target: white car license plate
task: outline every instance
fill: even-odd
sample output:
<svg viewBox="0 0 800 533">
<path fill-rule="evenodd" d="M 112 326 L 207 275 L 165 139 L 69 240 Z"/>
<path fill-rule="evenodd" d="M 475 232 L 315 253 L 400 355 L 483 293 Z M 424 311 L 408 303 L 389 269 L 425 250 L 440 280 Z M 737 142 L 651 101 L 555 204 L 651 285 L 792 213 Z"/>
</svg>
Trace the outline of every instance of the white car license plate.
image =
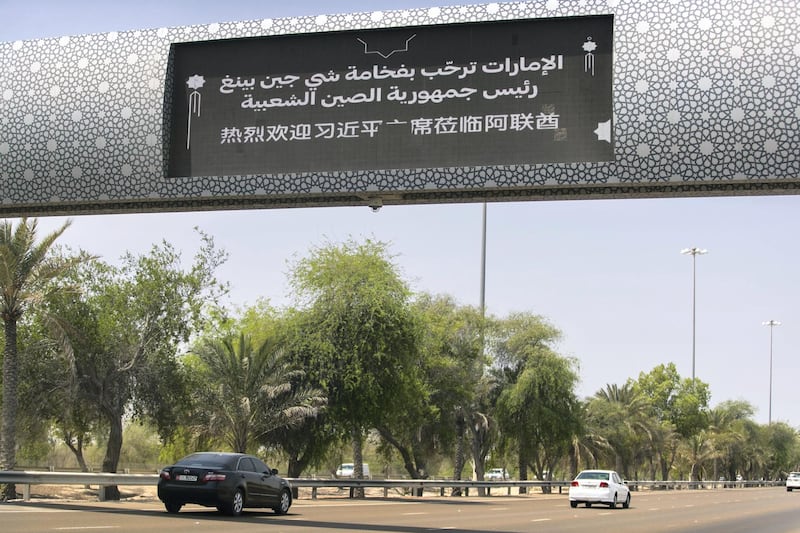
<svg viewBox="0 0 800 533">
<path fill-rule="evenodd" d="M 197 477 L 196 475 L 178 475 L 177 478 L 178 481 L 183 481 L 196 482 L 198 478 Z"/>
</svg>

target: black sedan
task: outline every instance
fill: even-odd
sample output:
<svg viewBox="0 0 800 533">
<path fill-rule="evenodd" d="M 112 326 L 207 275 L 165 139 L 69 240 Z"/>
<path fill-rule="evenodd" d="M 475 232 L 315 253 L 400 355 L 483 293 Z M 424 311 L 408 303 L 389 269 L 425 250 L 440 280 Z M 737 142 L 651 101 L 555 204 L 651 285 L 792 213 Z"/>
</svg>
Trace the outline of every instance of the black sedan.
<svg viewBox="0 0 800 533">
<path fill-rule="evenodd" d="M 250 455 L 235 453 L 202 452 L 192 454 L 161 470 L 158 486 L 158 496 L 169 513 L 178 513 L 183 505 L 189 503 L 212 507 L 216 507 L 219 511 L 237 517 L 245 507 L 263 507 L 272 508 L 276 514 L 287 514 L 292 502 L 291 489 L 289 482 L 277 475 L 277 470 L 269 468 L 262 460 Z"/>
</svg>

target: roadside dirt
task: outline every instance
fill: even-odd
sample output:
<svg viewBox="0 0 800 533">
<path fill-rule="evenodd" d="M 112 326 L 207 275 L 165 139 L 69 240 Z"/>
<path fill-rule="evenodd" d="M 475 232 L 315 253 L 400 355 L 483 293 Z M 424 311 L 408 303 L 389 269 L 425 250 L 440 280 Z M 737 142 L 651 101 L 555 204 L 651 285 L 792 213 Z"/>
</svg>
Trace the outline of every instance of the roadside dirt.
<svg viewBox="0 0 800 533">
<path fill-rule="evenodd" d="M 31 485 L 31 500 L 48 501 L 97 501 L 99 498 L 97 486 L 86 487 L 82 485 L 43 485 Z M 121 500 L 128 501 L 153 501 L 158 502 L 157 490 L 156 486 L 119 486 Z M 349 498 L 349 489 L 323 488 L 317 490 L 317 498 Z M 366 497 L 383 497 L 383 489 L 366 488 Z M 311 488 L 299 488 L 299 499 L 311 499 Z M 390 491 L 390 496 L 402 496 L 402 491 Z M 22 499 L 22 486 L 17 486 L 18 495 Z"/>
<path fill-rule="evenodd" d="M 56 500 L 67 501 L 98 500 L 98 486 L 92 486 L 88 487 L 81 485 L 32 485 L 30 496 L 32 500 Z M 139 500 L 143 501 L 154 500 L 158 500 L 156 487 L 132 486 L 119 486 L 121 497 L 124 500 Z M 17 485 L 17 491 L 20 498 L 22 497 L 22 487 Z"/>
</svg>

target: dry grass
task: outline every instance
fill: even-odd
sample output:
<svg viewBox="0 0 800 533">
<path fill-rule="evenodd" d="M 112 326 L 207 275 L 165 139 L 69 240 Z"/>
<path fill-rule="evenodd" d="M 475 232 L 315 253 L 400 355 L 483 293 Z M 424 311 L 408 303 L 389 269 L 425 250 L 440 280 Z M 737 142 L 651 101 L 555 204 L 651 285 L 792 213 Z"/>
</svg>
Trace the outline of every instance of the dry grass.
<svg viewBox="0 0 800 533">
<path fill-rule="evenodd" d="M 82 485 L 32 485 L 30 495 L 32 500 L 49 501 L 97 501 L 99 497 L 98 487 L 93 485 L 88 488 Z M 156 486 L 127 486 L 119 485 L 121 500 L 130 501 L 153 501 L 158 502 L 157 490 Z M 349 498 L 349 490 L 345 488 L 320 488 L 317 492 L 317 498 Z M 367 488 L 365 493 L 369 497 L 383 497 L 383 489 Z M 311 499 L 311 488 L 299 488 L 299 499 Z M 389 495 L 394 497 L 403 495 L 403 491 L 390 490 Z M 22 486 L 17 484 L 17 491 L 20 497 L 22 496 Z"/>
<path fill-rule="evenodd" d="M 54 500 L 69 501 L 98 500 L 99 491 L 97 486 L 69 485 L 46 485 L 32 485 L 30 495 L 32 500 Z M 158 501 L 156 486 L 119 486 L 121 499 L 133 501 Z M 17 491 L 20 496 L 22 495 L 22 486 L 17 484 Z"/>
</svg>

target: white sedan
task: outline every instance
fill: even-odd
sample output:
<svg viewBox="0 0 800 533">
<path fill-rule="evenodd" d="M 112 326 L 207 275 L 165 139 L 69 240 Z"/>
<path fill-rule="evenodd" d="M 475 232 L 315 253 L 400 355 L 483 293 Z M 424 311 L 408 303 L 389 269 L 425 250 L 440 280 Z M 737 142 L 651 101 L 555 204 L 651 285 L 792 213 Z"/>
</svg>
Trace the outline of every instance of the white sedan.
<svg viewBox="0 0 800 533">
<path fill-rule="evenodd" d="M 790 472 L 787 478 L 786 483 L 786 488 L 790 493 L 794 489 L 800 490 L 800 472 Z"/>
<path fill-rule="evenodd" d="M 573 509 L 580 503 L 584 503 L 588 508 L 594 503 L 605 504 L 614 509 L 618 503 L 622 503 L 622 507 L 627 509 L 630 505 L 631 498 L 629 489 L 615 471 L 607 470 L 584 470 L 572 481 L 569 491 L 569 499 L 570 505 Z"/>
</svg>

